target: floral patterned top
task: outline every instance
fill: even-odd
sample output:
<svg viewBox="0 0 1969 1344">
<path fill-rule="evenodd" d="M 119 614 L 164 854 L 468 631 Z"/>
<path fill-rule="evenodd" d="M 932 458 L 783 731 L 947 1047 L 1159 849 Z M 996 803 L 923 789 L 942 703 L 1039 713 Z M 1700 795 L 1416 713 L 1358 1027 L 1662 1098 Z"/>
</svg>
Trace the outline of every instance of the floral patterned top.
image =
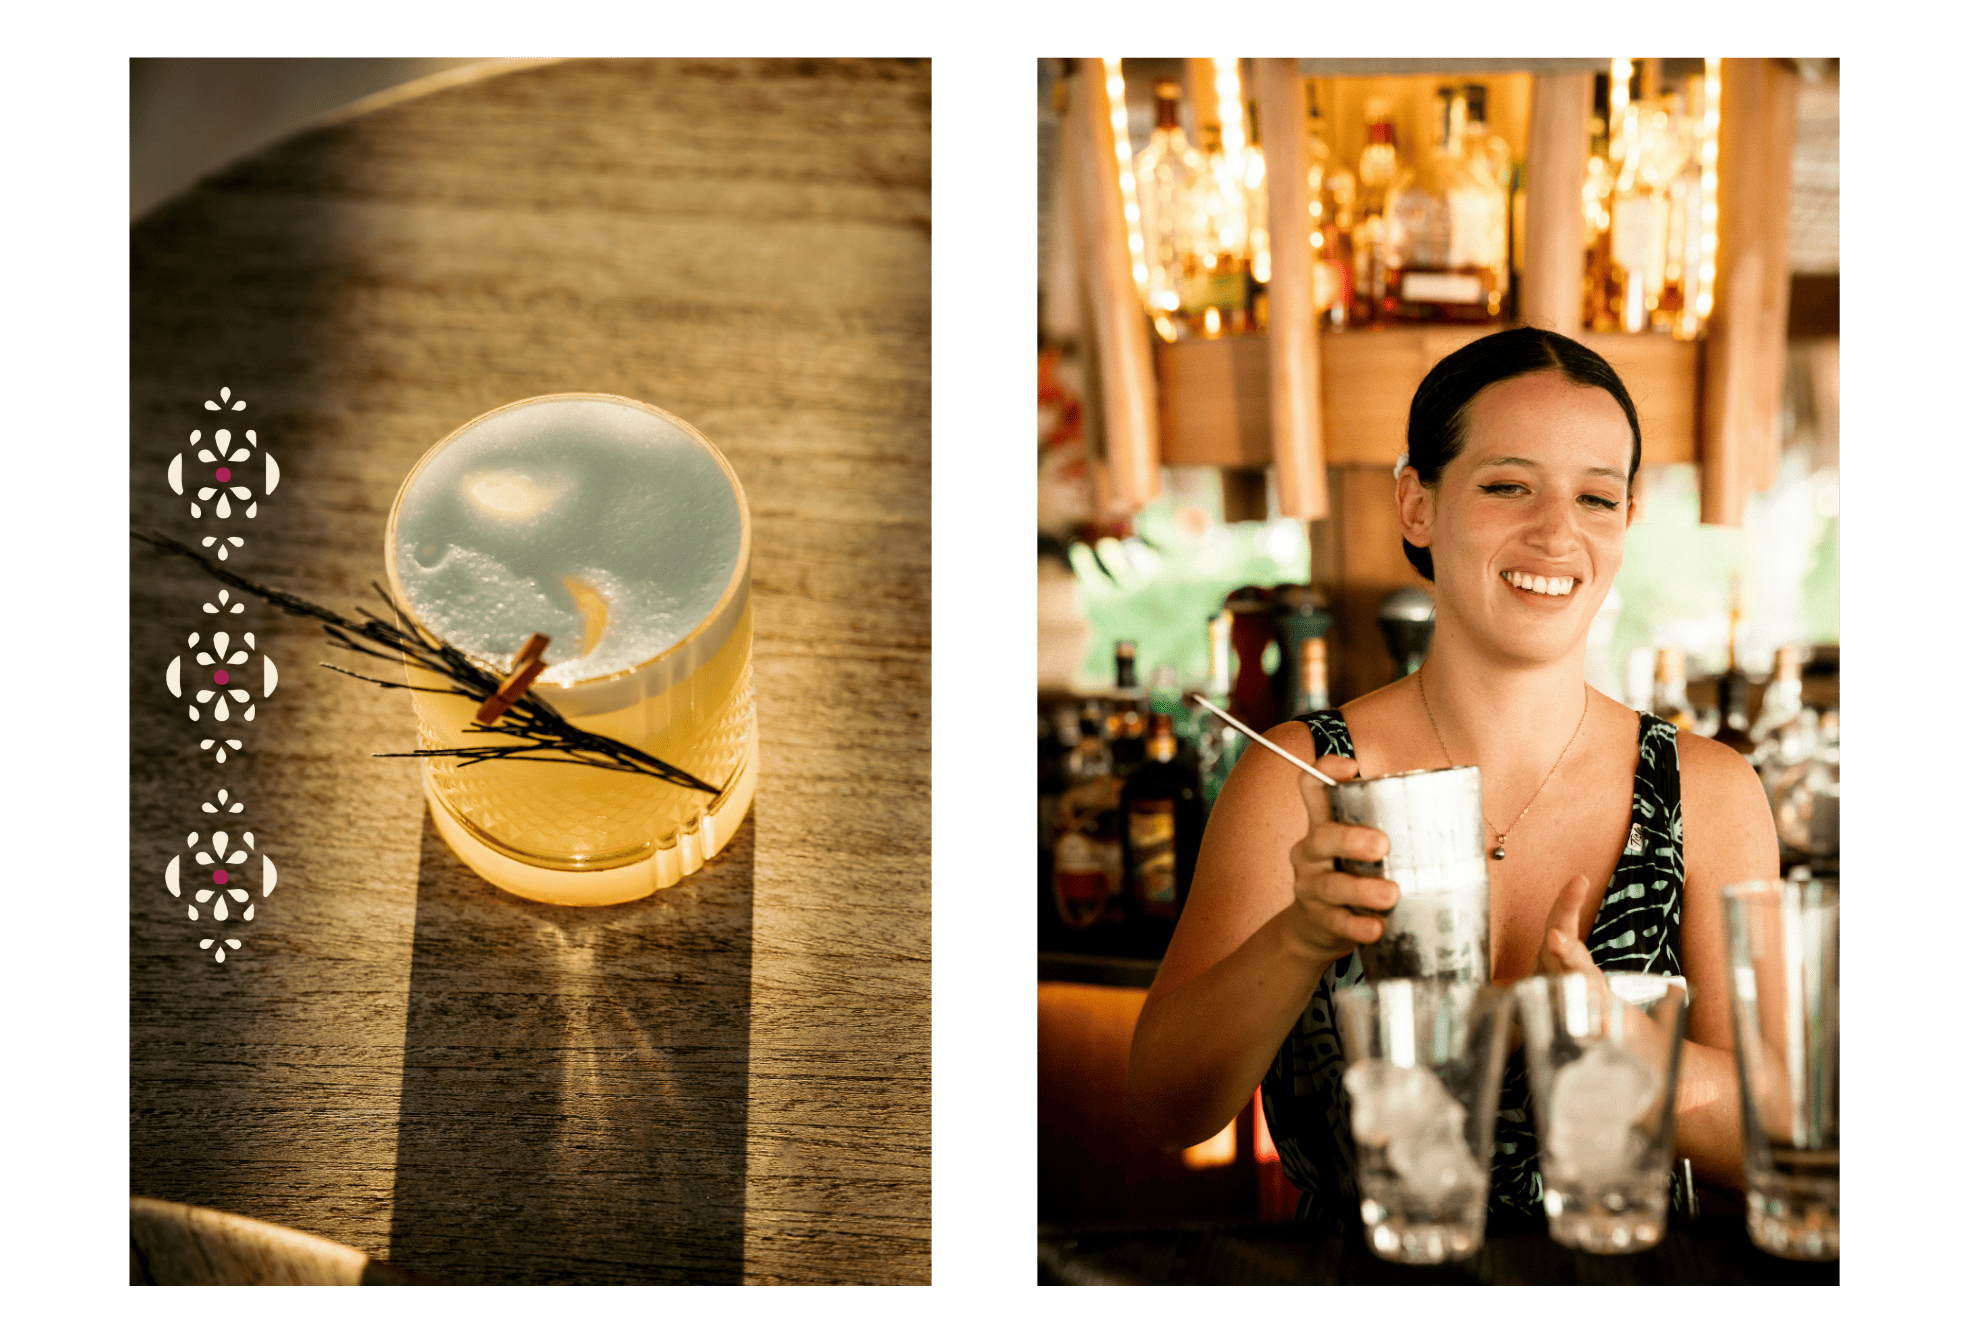
<svg viewBox="0 0 1969 1344">
<path fill-rule="evenodd" d="M 1360 1216 L 1349 1102 L 1340 1081 L 1346 1065 L 1332 1000 L 1334 990 L 1364 978 L 1359 954 L 1330 966 L 1269 1068 L 1262 1087 L 1266 1122 L 1288 1178 L 1303 1191 L 1298 1216 L 1335 1228 L 1358 1222 Z M 1680 932 L 1684 875 L 1679 764 L 1674 726 L 1643 712 L 1628 841 L 1612 875 L 1587 940 L 1588 951 L 1601 969 L 1681 975 Z M 1506 1061 L 1494 1135 L 1490 1213 L 1510 1220 L 1542 1216 L 1542 1190 L 1524 1059 L 1520 1050 Z M 1301 717 L 1312 733 L 1316 755 L 1355 756 L 1351 736 L 1339 710 L 1325 710 Z"/>
</svg>

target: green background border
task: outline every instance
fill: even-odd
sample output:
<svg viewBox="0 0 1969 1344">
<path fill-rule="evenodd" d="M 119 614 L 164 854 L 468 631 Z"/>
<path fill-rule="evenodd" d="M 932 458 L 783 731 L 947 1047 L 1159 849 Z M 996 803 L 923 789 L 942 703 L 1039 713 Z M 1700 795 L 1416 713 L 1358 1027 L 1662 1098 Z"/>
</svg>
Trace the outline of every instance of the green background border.
<svg viewBox="0 0 1969 1344">
<path fill-rule="evenodd" d="M 1047 1293 L 1034 1288 L 1032 904 L 1023 848 L 1029 833 L 1026 440 L 1032 385 L 1030 55 L 1100 31 L 1211 31 L 1211 12 L 1184 8 L 1186 28 L 1137 7 L 1075 34 L 1044 6 L 987 6 L 932 35 L 811 12 L 769 31 L 781 49 L 853 46 L 928 49 L 935 64 L 937 719 L 937 1140 L 935 1289 L 928 1294 L 852 1291 L 838 1308 L 812 1294 L 587 1298 L 557 1331 L 818 1328 L 870 1334 L 1114 1330 L 1239 1332 L 1265 1323 L 1308 1335 L 1364 1327 L 1409 1337 L 1427 1328 L 1543 1334 L 1562 1324 L 1632 1339 L 1770 1328 L 1828 1337 L 1863 1323 L 1914 1331 L 1961 1274 L 1960 1233 L 1927 1208 L 1958 1199 L 1959 1006 L 1952 1003 L 1962 878 L 1941 864 L 1947 799 L 1962 797 L 1953 720 L 1960 563 L 1942 544 L 1957 535 L 1963 444 L 1953 251 L 1960 247 L 1956 73 L 1917 49 L 1943 46 L 1909 6 L 1869 6 L 1869 37 L 1845 65 L 1845 272 L 1856 279 L 1845 319 L 1849 554 L 1846 691 L 1862 801 L 1847 813 L 1848 861 L 1864 894 L 1846 937 L 1855 1001 L 1847 1060 L 1855 1181 L 1846 1214 L 1858 1234 L 1836 1295 L 1733 1295 L 1590 1313 L 1498 1292 L 1482 1302 L 1425 1293 Z M 150 1338 L 264 1325 L 325 1338 L 359 1322 L 538 1332 L 568 1310 L 529 1293 L 276 1305 L 263 1297 L 123 1295 L 126 1167 L 126 902 L 124 655 L 126 472 L 126 76 L 123 59 L 18 27 L 9 96 L 16 485 L 12 534 L 19 631 L 64 657 L 14 662 L 20 786 L 33 795 L 9 833 L 24 861 L 8 986 L 13 1006 L 10 1312 L 32 1338 L 97 1338 L 116 1325 Z M 140 49 L 199 48 L 179 11 L 124 29 L 95 11 L 92 39 Z M 1348 46 L 1316 10 L 1271 10 L 1279 30 Z M 653 27 L 558 31 L 556 47 L 603 47 Z M 1462 14 L 1484 24 L 1442 47 L 1495 41 L 1498 13 Z M 739 45 L 665 23 L 672 48 Z M 456 44 L 406 32 L 399 9 L 390 30 L 397 49 Z M 478 28 L 479 47 L 527 47 L 533 39 Z M 1702 22 L 1656 11 L 1649 23 L 1694 32 Z M 306 47 L 308 37 L 255 38 L 255 49 Z M 1852 51 L 1854 32 L 1799 42 Z M 1407 10 L 1371 32 L 1417 31 Z M 242 22 L 265 22 L 267 10 L 237 6 Z M 85 703 L 117 707 L 85 721 Z"/>
</svg>

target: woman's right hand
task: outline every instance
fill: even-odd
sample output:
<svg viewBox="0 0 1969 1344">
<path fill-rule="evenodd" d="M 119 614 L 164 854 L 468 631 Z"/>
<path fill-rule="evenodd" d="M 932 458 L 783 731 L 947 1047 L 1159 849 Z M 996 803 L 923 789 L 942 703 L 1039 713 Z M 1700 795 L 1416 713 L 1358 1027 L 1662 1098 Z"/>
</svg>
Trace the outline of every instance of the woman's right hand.
<svg viewBox="0 0 1969 1344">
<path fill-rule="evenodd" d="M 1335 858 L 1372 862 L 1385 858 L 1390 844 L 1385 834 L 1374 828 L 1342 824 L 1331 820 L 1326 787 L 1302 772 L 1297 779 L 1307 808 L 1308 828 L 1304 839 L 1291 849 L 1295 903 L 1291 925 L 1308 954 L 1322 961 L 1341 961 L 1359 945 L 1379 940 L 1385 928 L 1385 914 L 1394 908 L 1400 893 L 1396 883 L 1385 879 L 1354 876 L 1336 868 Z M 1318 769 L 1337 781 L 1355 778 L 1360 773 L 1354 759 L 1328 755 L 1315 762 Z"/>
</svg>

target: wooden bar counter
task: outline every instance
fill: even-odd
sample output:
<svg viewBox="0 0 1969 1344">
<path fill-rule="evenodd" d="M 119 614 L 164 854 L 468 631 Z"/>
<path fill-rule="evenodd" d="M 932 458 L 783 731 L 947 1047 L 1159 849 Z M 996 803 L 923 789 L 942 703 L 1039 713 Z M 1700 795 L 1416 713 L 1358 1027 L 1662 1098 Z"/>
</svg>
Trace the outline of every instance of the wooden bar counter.
<svg viewBox="0 0 1969 1344">
<path fill-rule="evenodd" d="M 755 682 L 762 763 L 753 813 L 727 850 L 681 884 L 629 904 L 589 909 L 532 904 L 489 887 L 452 856 L 426 817 L 415 760 L 375 758 L 416 746 L 408 696 L 325 671 L 324 661 L 387 677 L 389 666 L 335 655 L 319 629 L 249 597 L 235 616 L 195 565 L 131 542 L 130 1194 L 220 1210 L 326 1237 L 435 1283 L 928 1282 L 930 1273 L 930 813 L 929 65 L 924 61 L 555 61 L 503 67 L 357 107 L 208 179 L 132 226 L 131 527 L 229 547 L 228 567 L 337 611 L 380 610 L 384 525 L 400 480 L 433 442 L 485 410 L 546 392 L 612 392 L 674 411 L 720 446 L 745 486 L 754 522 Z M 194 722 L 166 684 L 167 664 L 222 629 L 279 669 L 252 722 Z M 278 881 L 246 920 L 188 919 L 194 896 L 167 891 L 166 865 L 218 828 L 274 863 Z M 217 429 L 258 437 L 239 478 L 254 491 L 255 517 L 189 514 Z M 186 495 L 166 480 L 183 453 Z M 270 493 L 258 453 L 279 464 Z"/>
</svg>

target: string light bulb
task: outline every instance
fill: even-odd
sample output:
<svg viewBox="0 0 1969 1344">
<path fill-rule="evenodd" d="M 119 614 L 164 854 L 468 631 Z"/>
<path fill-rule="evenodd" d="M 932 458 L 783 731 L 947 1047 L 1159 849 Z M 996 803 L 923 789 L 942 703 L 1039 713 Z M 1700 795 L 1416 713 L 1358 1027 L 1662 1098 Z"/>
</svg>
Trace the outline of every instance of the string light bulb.
<svg viewBox="0 0 1969 1344">
<path fill-rule="evenodd" d="M 1131 266 L 1131 273 L 1145 307 L 1150 305 L 1149 279 L 1133 165 L 1133 157 L 1127 129 L 1126 93 L 1121 58 L 1102 58 L 1109 109 Z"/>
<path fill-rule="evenodd" d="M 1702 134 L 1700 155 L 1701 169 L 1701 225 L 1700 262 L 1695 300 L 1695 314 L 1698 322 L 1706 320 L 1713 310 L 1718 248 L 1718 180 L 1721 74 L 1721 58 L 1705 58 Z"/>
</svg>

